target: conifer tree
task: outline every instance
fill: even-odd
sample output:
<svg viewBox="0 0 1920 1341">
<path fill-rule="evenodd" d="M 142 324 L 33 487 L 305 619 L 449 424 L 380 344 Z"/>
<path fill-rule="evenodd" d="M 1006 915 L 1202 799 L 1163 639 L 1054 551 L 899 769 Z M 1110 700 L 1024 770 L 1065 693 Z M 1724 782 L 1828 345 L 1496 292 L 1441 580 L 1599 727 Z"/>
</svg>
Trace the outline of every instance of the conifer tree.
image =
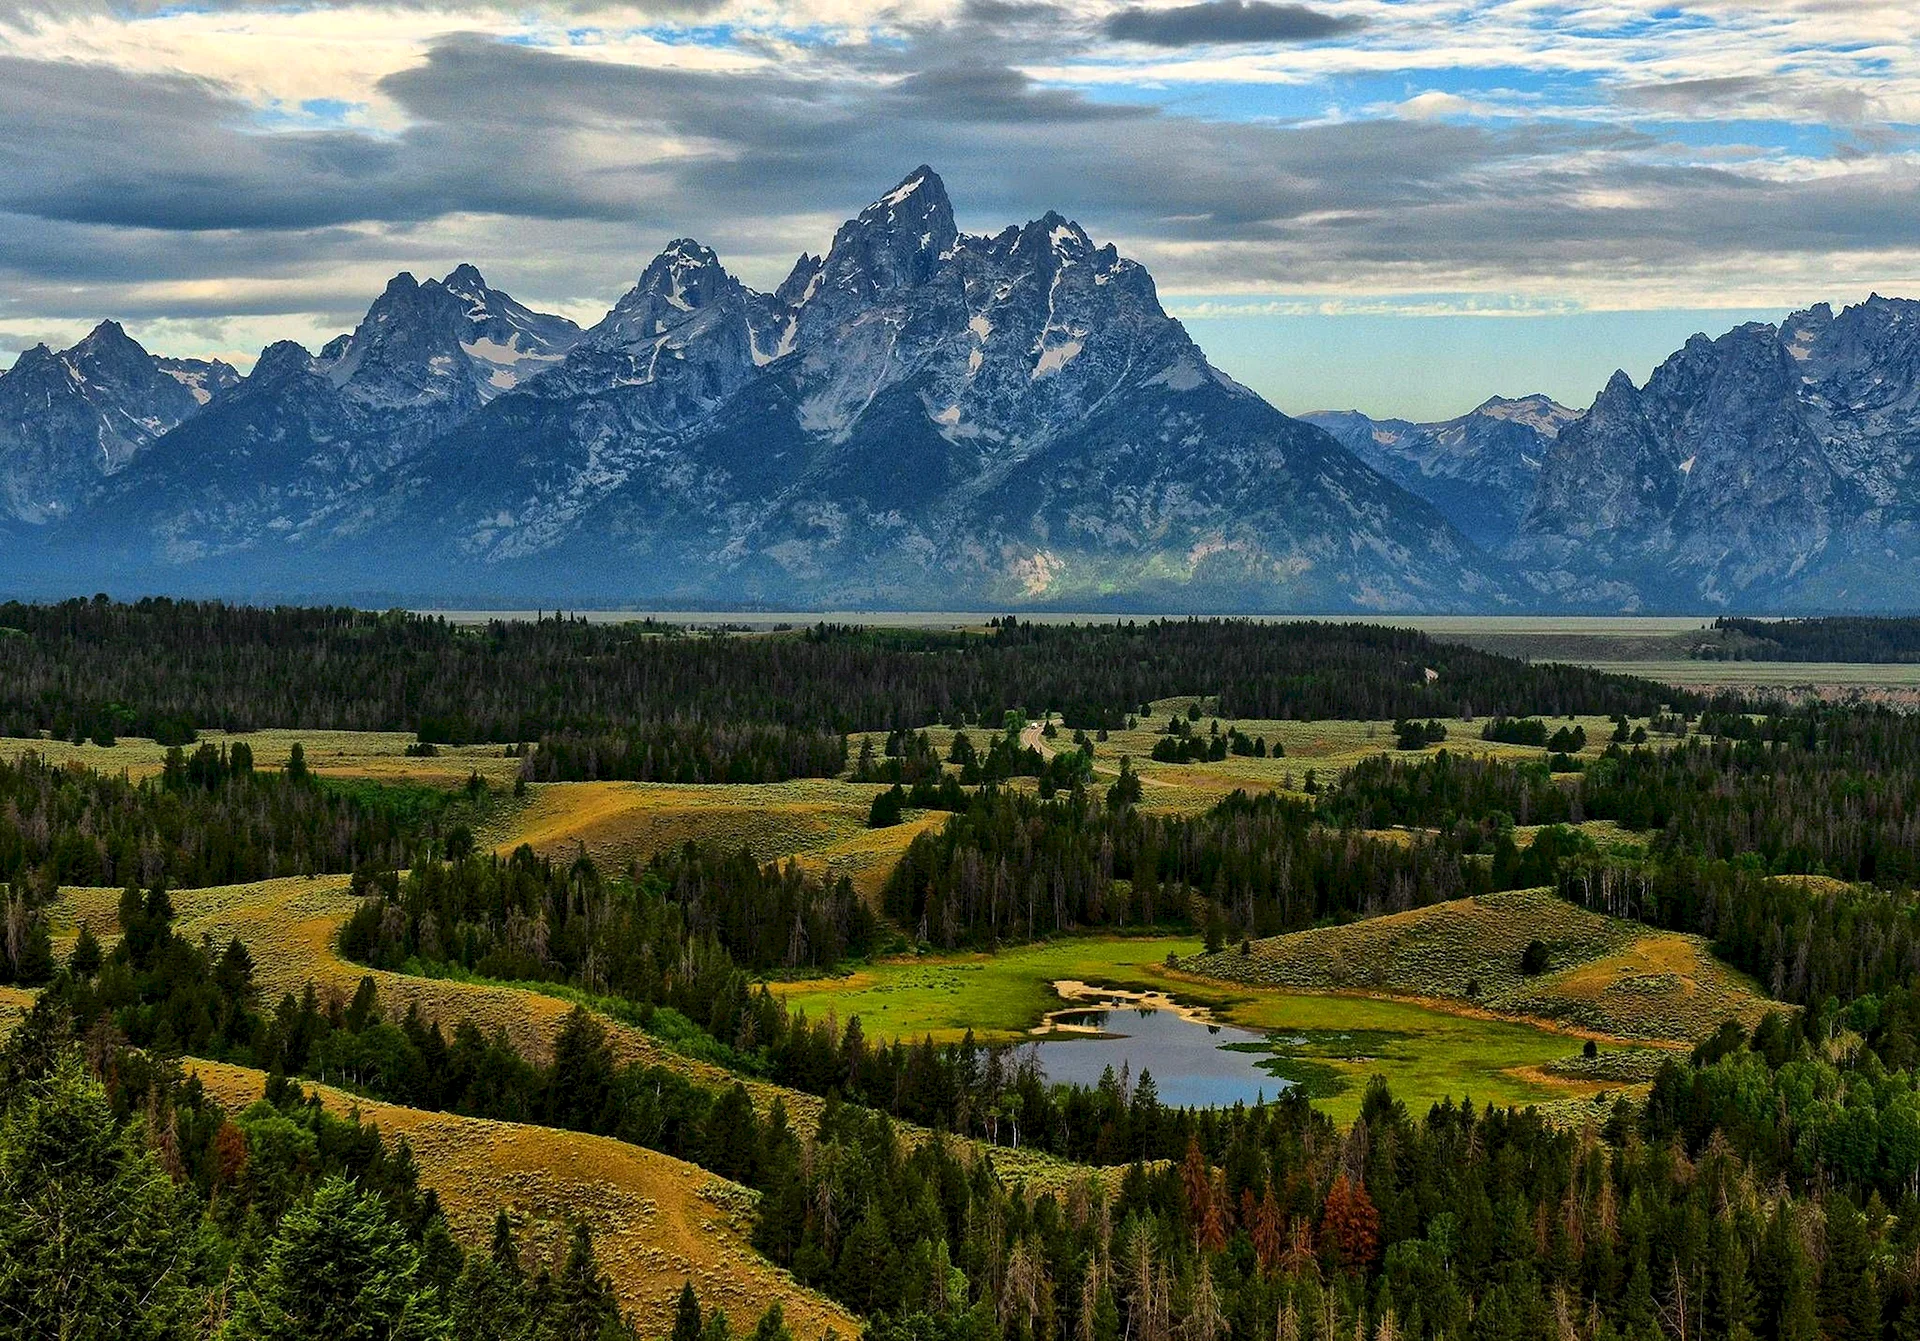
<svg viewBox="0 0 1920 1341">
<path fill-rule="evenodd" d="M 45 1078 L 23 1085 L 0 1120 L 0 1340 L 9 1341 L 81 1341 L 88 1338 L 124 1337 L 137 1341 L 174 1336 L 199 1301 L 191 1290 L 195 1245 L 187 1208 L 157 1159 L 142 1146 L 136 1129 L 121 1130 L 104 1090 L 71 1053 L 61 1056 Z"/>
</svg>

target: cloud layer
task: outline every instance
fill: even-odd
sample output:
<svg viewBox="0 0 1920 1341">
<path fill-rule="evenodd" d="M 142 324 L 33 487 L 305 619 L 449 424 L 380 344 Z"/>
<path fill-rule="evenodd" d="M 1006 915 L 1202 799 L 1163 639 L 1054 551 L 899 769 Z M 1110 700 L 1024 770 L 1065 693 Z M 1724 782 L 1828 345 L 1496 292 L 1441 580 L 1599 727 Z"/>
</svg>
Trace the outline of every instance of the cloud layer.
<svg viewBox="0 0 1920 1341">
<path fill-rule="evenodd" d="M 1393 307 L 1768 306 L 1920 285 L 1920 20 L 1904 5 L 1785 0 L 1765 8 L 1710 0 L 1683 13 L 1642 0 L 1222 0 L 1174 5 L 1076 0 L 905 0 L 881 13 L 843 0 L 519 3 L 332 0 L 179 4 L 0 0 L 0 352 L 114 314 L 200 352 L 243 353 L 270 332 L 317 339 L 350 322 L 393 269 L 436 272 L 469 259 L 521 296 L 589 318 L 618 295 L 666 237 L 693 232 L 763 285 L 916 161 L 946 175 L 964 226 L 989 229 L 1057 207 L 1149 264 L 1165 291 L 1192 305 Z"/>
<path fill-rule="evenodd" d="M 1202 3 L 1163 8 L 1131 6 L 1109 15 L 1102 27 L 1110 38 L 1162 47 L 1185 47 L 1215 44 L 1254 44 L 1302 42 L 1334 37 L 1357 30 L 1365 21 L 1356 16 L 1333 14 L 1294 4 L 1269 3 L 1265 0 L 1208 0 Z"/>
</svg>

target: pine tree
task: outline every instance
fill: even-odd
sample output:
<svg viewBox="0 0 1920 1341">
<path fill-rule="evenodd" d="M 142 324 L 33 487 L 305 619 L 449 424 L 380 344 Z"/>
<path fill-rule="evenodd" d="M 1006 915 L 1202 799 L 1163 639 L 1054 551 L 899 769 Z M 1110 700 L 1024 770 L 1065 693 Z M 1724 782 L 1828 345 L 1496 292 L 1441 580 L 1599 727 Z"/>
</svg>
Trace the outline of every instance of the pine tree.
<svg viewBox="0 0 1920 1341">
<path fill-rule="evenodd" d="M 76 1055 L 59 1056 L 50 1074 L 22 1087 L 0 1121 L 0 1339 L 7 1341 L 78 1341 L 82 1338 L 158 1338 L 174 1336 L 196 1306 L 190 1287 L 195 1244 L 187 1207 L 156 1158 L 142 1146 L 136 1131 L 120 1127 L 103 1088 L 86 1075 Z"/>
<path fill-rule="evenodd" d="M 99 971 L 103 958 L 102 948 L 87 922 L 83 919 L 67 969 L 76 979 L 89 980 Z"/>
<path fill-rule="evenodd" d="M 1826 1257 L 1821 1274 L 1818 1295 L 1818 1306 L 1823 1334 L 1835 1341 L 1854 1341 L 1879 1335 L 1880 1312 L 1877 1286 L 1872 1281 L 1871 1262 L 1872 1247 L 1865 1216 L 1843 1196 L 1835 1195 L 1826 1200 Z"/>
<path fill-rule="evenodd" d="M 573 1227 L 567 1258 L 556 1281 L 553 1302 L 546 1315 L 540 1341 L 614 1341 L 628 1335 L 611 1285 L 597 1265 L 590 1233 L 583 1223 Z"/>
<path fill-rule="evenodd" d="M 336 1176 L 319 1185 L 310 1201 L 289 1208 L 267 1249 L 264 1262 L 240 1294 L 225 1334 L 229 1341 L 443 1341 L 453 1334 L 436 1307 L 421 1268 L 420 1254 L 375 1193 L 360 1193 L 353 1184 Z"/>
<path fill-rule="evenodd" d="M 544 1106 L 545 1116 L 551 1124 L 583 1131 L 605 1131 L 615 1110 L 614 1061 L 603 1027 L 583 1008 L 577 1006 L 567 1017 L 555 1041 Z"/>
<path fill-rule="evenodd" d="M 691 1283 L 686 1281 L 678 1298 L 674 1322 L 668 1341 L 699 1341 L 702 1322 L 701 1309 Z"/>
<path fill-rule="evenodd" d="M 757 1324 L 752 1335 L 753 1341 L 793 1341 L 793 1337 L 784 1320 L 782 1305 L 776 1300 L 764 1313 Z"/>
<path fill-rule="evenodd" d="M 449 1315 L 454 1336 L 460 1341 L 526 1341 L 530 1324 L 519 1270 L 505 1268 L 494 1254 L 470 1253 L 449 1294 Z"/>
</svg>

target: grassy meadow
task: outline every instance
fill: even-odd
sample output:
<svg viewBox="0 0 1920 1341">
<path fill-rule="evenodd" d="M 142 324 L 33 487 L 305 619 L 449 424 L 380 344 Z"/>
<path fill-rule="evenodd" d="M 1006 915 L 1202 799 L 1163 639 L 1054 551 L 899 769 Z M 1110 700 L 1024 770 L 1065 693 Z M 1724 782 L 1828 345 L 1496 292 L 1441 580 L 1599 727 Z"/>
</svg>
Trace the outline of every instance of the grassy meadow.
<svg viewBox="0 0 1920 1341">
<path fill-rule="evenodd" d="M 985 953 L 881 960 L 836 977 L 773 984 L 791 1008 L 844 1021 L 858 1014 L 869 1037 L 1002 1040 L 1020 1037 L 1064 1003 L 1051 984 L 1061 980 L 1167 993 L 1224 1021 L 1284 1037 L 1272 1069 L 1302 1083 L 1335 1118 L 1351 1117 L 1368 1076 L 1381 1073 L 1414 1108 L 1447 1096 L 1503 1103 L 1561 1103 L 1646 1079 L 1649 1053 L 1617 1046 L 1619 1039 L 1669 1045 L 1700 1037 L 1728 1016 L 1752 1020 L 1765 1005 L 1751 986 L 1715 963 L 1695 938 L 1658 935 L 1584 914 L 1546 895 L 1510 894 L 1260 942 L 1251 956 L 1200 956 L 1197 940 L 1165 936 L 1075 938 Z M 298 740 L 317 774 L 456 788 L 477 770 L 500 798 L 480 837 L 503 854 L 522 843 L 563 861 L 580 851 L 612 871 L 693 839 L 745 847 L 764 861 L 791 859 L 816 875 L 847 876 L 872 900 L 913 838 L 942 824 L 943 812 L 910 812 L 902 824 L 875 831 L 865 825 L 876 786 L 837 779 L 713 786 L 609 782 L 535 784 L 524 798 L 504 803 L 519 763 L 497 746 L 442 748 L 433 759 L 407 756 L 407 733 L 268 731 L 203 737 L 216 745 L 246 738 L 262 767 L 281 766 Z M 1117 774 L 1122 756 L 1133 758 L 1149 809 L 1198 812 L 1236 789 L 1303 791 L 1307 769 L 1325 777 L 1395 745 L 1389 722 L 1218 720 L 1285 749 L 1284 757 L 1173 765 L 1150 760 L 1158 730 L 1197 701 L 1179 697 L 1154 702 L 1152 715 L 1094 745 L 1097 786 Z M 343 876 L 176 892 L 183 932 L 241 936 L 253 948 L 268 997 L 315 982 L 325 991 L 349 994 L 366 971 L 337 957 L 332 940 L 353 905 Z M 412 1007 L 449 1025 L 468 1018 L 506 1031 L 529 1055 L 544 1056 L 572 1000 L 531 986 L 374 974 L 386 1011 L 397 1016 Z M 165 748 L 132 738 L 107 748 L 47 741 L 0 744 L 142 777 L 159 772 Z M 621 1056 L 672 1065 L 709 1084 L 731 1083 L 719 1067 L 677 1054 L 641 1029 L 606 1020 Z M 83 918 L 111 940 L 116 890 L 66 890 L 55 910 L 56 939 L 64 952 Z M 1480 740 L 1481 720 L 1449 720 L 1447 749 L 1516 758 L 1540 757 L 1541 750 Z M 1556 947 L 1555 972 L 1524 981 L 1508 963 L 1536 935 Z M 749 1081 L 759 1107 L 781 1096 L 797 1117 L 817 1109 L 817 1098 Z M 1582 716 L 1588 756 L 1598 756 L 1613 729 L 1610 719 Z M 1615 1041 L 1595 1064 L 1577 1057 L 1581 1035 Z M 1027 737 L 1048 752 L 1071 746 L 1070 730 L 1043 740 L 1036 726 Z M 939 725 L 927 732 L 943 756 L 955 732 Z M 1601 840 L 1632 840 L 1609 825 L 1592 825 Z M 0 998 L 0 1031 L 21 1006 Z M 1215 721 L 1203 698 L 1198 733 Z"/>
<path fill-rule="evenodd" d="M 1202 811 L 1236 790 L 1305 793 L 1307 771 L 1328 782 L 1342 770 L 1380 753 L 1398 753 L 1390 721 L 1307 721 L 1217 717 L 1212 713 L 1210 699 L 1187 696 L 1157 700 L 1150 716 L 1138 719 L 1134 729 L 1111 731 L 1106 741 L 1093 740 L 1095 782 L 1104 785 L 1118 775 L 1122 757 L 1130 758 L 1143 783 L 1142 806 L 1153 811 L 1188 813 Z M 1197 735 L 1207 736 L 1217 719 L 1222 736 L 1233 728 L 1284 749 L 1284 757 L 1230 756 L 1224 760 L 1187 764 L 1155 762 L 1150 755 L 1171 716 L 1186 719 L 1189 708 L 1198 702 L 1202 716 L 1188 724 Z M 1410 758 L 1444 749 L 1458 753 L 1514 759 L 1545 758 L 1543 749 L 1482 740 L 1480 734 L 1487 718 L 1442 720 L 1448 734 L 1444 744 L 1405 754 Z M 1602 755 L 1615 728 L 1612 720 L 1603 716 L 1585 715 L 1549 719 L 1549 727 L 1582 725 L 1589 743 L 1581 756 L 1591 759 Z M 1044 739 L 1030 729 L 1026 738 L 1045 753 L 1073 747 L 1072 732 L 1056 723 L 1056 736 Z M 928 728 L 929 739 L 944 758 L 954 733 L 949 727 Z M 971 731 L 977 747 L 984 744 L 984 728 Z M 858 753 L 860 736 L 851 741 L 850 757 Z M 885 738 L 875 736 L 876 750 Z"/>
<path fill-rule="evenodd" d="M 1446 1097 L 1522 1105 L 1584 1097 L 1623 1083 L 1573 1068 L 1584 1037 L 1543 1022 L 1501 1017 L 1462 1002 L 1424 1001 L 1357 991 L 1284 990 L 1224 982 L 1165 966 L 1169 951 L 1187 961 L 1202 948 L 1191 937 L 1072 938 L 985 954 L 916 957 L 878 962 L 845 976 L 774 984 L 786 1003 L 814 1018 L 859 1016 L 868 1037 L 957 1039 L 971 1029 L 982 1042 L 1020 1037 L 1065 1003 L 1051 984 L 1068 980 L 1121 989 L 1164 993 L 1187 1005 L 1202 1007 L 1216 1020 L 1276 1035 L 1274 1074 L 1306 1084 L 1316 1103 L 1341 1122 L 1354 1117 L 1368 1078 L 1385 1075 L 1395 1094 L 1417 1110 Z"/>
<path fill-rule="evenodd" d="M 896 839 L 876 839 L 865 826 L 874 795 L 883 788 L 831 779 L 805 779 L 779 783 L 702 785 L 626 782 L 568 782 L 531 785 L 528 804 L 482 836 L 503 853 L 524 842 L 542 854 L 568 858 L 582 848 L 603 869 L 617 871 L 695 839 L 749 851 L 767 863 L 806 852 L 884 850 Z"/>
<path fill-rule="evenodd" d="M 296 743 L 301 745 L 307 766 L 316 775 L 453 788 L 463 785 L 475 771 L 493 787 L 510 787 L 519 772 L 520 760 L 507 756 L 502 745 L 438 746 L 433 757 L 408 756 L 404 751 L 417 740 L 412 733 L 273 729 L 238 733 L 204 730 L 189 752 L 203 743 L 219 747 L 245 741 L 253 752 L 257 768 L 284 768 Z M 0 737 L 0 757 L 12 758 L 32 750 L 56 764 L 77 763 L 110 774 L 124 772 L 136 781 L 161 774 L 168 748 L 149 739 L 123 736 L 113 746 L 76 745 L 68 741 Z"/>
</svg>

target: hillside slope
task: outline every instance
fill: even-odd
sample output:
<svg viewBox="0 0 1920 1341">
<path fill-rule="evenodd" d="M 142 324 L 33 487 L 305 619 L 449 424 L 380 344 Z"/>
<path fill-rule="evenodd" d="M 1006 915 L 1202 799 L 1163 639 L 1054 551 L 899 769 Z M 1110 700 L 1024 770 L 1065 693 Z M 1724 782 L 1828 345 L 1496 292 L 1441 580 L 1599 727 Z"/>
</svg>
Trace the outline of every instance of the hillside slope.
<svg viewBox="0 0 1920 1341">
<path fill-rule="evenodd" d="M 1743 976 L 1714 959 L 1702 938 L 1658 931 L 1588 912 L 1543 889 L 1498 893 L 1253 942 L 1247 955 L 1231 949 L 1181 960 L 1182 970 L 1213 978 L 1264 986 L 1357 991 L 1442 999 L 1501 1014 L 1545 1019 L 1622 1038 L 1695 1042 L 1731 1018 L 1751 1027 L 1768 1009 L 1791 1009 L 1769 1001 Z M 1522 973 L 1522 955 L 1534 939 L 1547 946 L 1548 970 L 1534 977 Z"/>
<path fill-rule="evenodd" d="M 326 1086 L 307 1086 L 336 1112 L 357 1114 L 390 1138 L 404 1138 L 418 1163 L 421 1184 L 436 1193 L 454 1232 L 470 1246 L 485 1247 L 499 1210 L 513 1219 L 528 1264 L 563 1261 L 572 1224 L 585 1223 L 594 1235 L 595 1254 L 643 1336 L 663 1336 L 672 1326 L 674 1305 L 682 1284 L 691 1280 L 704 1306 L 723 1308 L 736 1327 L 749 1326 L 776 1299 L 799 1341 L 813 1341 L 830 1332 L 855 1338 L 862 1326 L 843 1309 L 760 1257 L 749 1242 L 754 1193 L 691 1164 L 607 1137 L 422 1111 L 364 1099 Z M 188 1068 L 225 1105 L 237 1110 L 259 1098 L 267 1076 L 251 1068 L 194 1060 Z"/>
</svg>

